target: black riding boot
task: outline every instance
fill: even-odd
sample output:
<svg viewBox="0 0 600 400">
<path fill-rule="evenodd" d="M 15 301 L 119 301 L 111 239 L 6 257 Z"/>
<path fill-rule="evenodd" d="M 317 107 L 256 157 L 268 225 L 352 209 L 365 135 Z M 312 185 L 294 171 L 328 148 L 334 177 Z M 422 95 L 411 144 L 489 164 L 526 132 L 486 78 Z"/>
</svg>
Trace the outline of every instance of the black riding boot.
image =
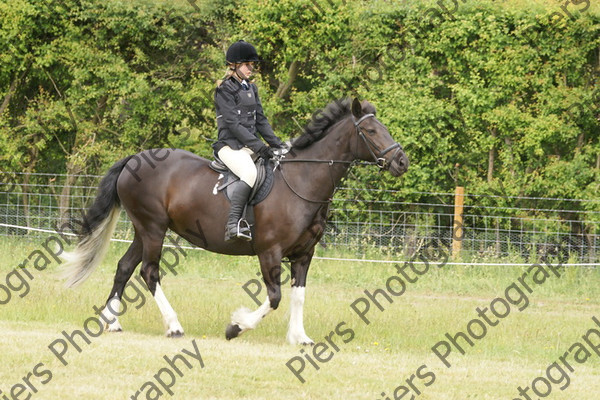
<svg viewBox="0 0 600 400">
<path fill-rule="evenodd" d="M 230 201 L 230 212 L 226 227 L 225 238 L 225 242 L 231 242 L 237 238 L 248 241 L 251 241 L 251 233 L 249 227 L 245 224 L 240 224 L 239 222 L 242 214 L 247 202 L 252 189 L 249 185 L 242 181 L 236 183 L 236 189 L 231 196 Z"/>
</svg>

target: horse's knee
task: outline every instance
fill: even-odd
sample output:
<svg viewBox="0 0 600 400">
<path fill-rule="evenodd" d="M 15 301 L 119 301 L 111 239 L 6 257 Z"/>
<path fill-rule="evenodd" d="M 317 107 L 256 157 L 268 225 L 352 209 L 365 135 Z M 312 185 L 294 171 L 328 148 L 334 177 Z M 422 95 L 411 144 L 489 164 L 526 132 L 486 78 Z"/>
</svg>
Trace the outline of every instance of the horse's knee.
<svg viewBox="0 0 600 400">
<path fill-rule="evenodd" d="M 273 289 L 268 291 L 268 295 L 270 304 L 270 306 L 273 310 L 277 309 L 281 300 L 281 294 L 280 287 L 277 287 Z"/>
</svg>

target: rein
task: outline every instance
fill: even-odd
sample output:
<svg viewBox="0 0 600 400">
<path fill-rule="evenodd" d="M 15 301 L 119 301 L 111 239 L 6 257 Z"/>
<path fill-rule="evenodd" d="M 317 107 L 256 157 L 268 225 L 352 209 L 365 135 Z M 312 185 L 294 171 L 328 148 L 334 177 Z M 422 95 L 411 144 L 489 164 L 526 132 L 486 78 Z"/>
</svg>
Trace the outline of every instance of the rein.
<svg viewBox="0 0 600 400">
<path fill-rule="evenodd" d="M 281 171 L 281 175 L 283 180 L 291 191 L 298 197 L 303 200 L 308 202 L 320 204 L 329 204 L 333 199 L 333 195 L 337 189 L 331 169 L 334 164 L 347 164 L 350 166 L 357 164 L 356 160 L 352 161 L 338 160 L 303 159 L 285 159 L 283 155 L 276 159 L 275 168 L 279 167 Z M 291 162 L 304 163 L 328 163 L 330 176 L 332 182 L 333 190 L 331 197 L 327 200 L 315 200 L 309 199 L 298 193 L 290 184 L 286 178 L 281 164 L 286 163 L 293 163 Z M 362 139 L 374 160 L 373 162 L 363 162 L 362 165 L 377 165 L 381 170 L 387 167 L 387 161 L 383 156 L 396 148 L 393 159 L 401 148 L 400 144 L 396 143 L 381 151 L 378 150 L 376 146 L 364 133 L 360 125 L 361 122 L 368 118 L 375 117 L 373 113 L 367 113 L 357 120 L 353 118 L 353 122 L 357 133 Z M 375 155 L 375 151 L 379 151 L 379 155 Z"/>
<path fill-rule="evenodd" d="M 337 191 L 337 186 L 334 180 L 331 168 L 334 164 L 349 164 L 350 166 L 355 163 L 354 161 L 332 160 L 299 159 L 278 159 L 277 163 L 275 168 L 280 167 L 282 179 L 286 184 L 289 189 L 298 197 L 303 200 L 311 203 L 324 204 L 330 203 L 333 199 L 333 194 Z M 298 162 L 327 163 L 329 166 L 329 172 L 333 188 L 333 192 L 331 196 L 326 200 L 315 200 L 309 199 L 297 192 L 290 184 L 286 178 L 281 165 L 280 164 L 289 162 Z"/>
</svg>

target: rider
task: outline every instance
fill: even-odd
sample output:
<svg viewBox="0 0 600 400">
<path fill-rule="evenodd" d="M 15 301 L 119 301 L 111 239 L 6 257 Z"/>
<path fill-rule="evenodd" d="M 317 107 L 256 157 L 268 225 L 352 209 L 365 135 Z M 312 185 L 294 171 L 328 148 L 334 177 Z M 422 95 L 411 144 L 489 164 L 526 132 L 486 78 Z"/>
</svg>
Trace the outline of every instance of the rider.
<svg viewBox="0 0 600 400">
<path fill-rule="evenodd" d="M 279 138 L 274 134 L 273 130 L 264 114 L 258 94 L 257 86 L 249 79 L 259 58 L 256 49 L 250 43 L 240 40 L 229 47 L 226 53 L 227 72 L 223 80 L 218 82 L 214 97 L 215 103 L 218 132 L 218 141 L 212 146 L 218 157 L 234 174 L 240 178 L 241 183 L 230 198 L 231 206 L 225 234 L 225 241 L 229 242 L 237 238 L 245 240 L 251 240 L 250 232 L 247 226 L 238 223 L 257 178 L 257 171 L 252 158 L 253 153 L 268 160 L 274 156 L 273 148 L 285 152 L 285 146 Z M 259 134 L 272 147 L 268 146 L 259 138 Z"/>
</svg>

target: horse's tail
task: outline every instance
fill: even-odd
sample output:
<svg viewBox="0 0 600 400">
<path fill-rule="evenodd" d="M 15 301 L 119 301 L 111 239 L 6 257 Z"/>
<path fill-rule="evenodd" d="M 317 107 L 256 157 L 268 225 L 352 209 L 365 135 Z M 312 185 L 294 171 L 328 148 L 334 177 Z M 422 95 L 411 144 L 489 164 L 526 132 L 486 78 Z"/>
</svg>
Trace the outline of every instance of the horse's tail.
<svg viewBox="0 0 600 400">
<path fill-rule="evenodd" d="M 75 287 L 85 281 L 102 261 L 108 249 L 109 243 L 120 214 L 120 201 L 117 191 L 117 180 L 126 164 L 132 156 L 128 156 L 114 164 L 100 182 L 97 195 L 93 204 L 88 210 L 82 222 L 79 243 L 72 253 L 64 253 L 60 256 L 66 261 L 63 267 L 63 278 L 66 279 L 65 286 L 70 287 Z"/>
</svg>

